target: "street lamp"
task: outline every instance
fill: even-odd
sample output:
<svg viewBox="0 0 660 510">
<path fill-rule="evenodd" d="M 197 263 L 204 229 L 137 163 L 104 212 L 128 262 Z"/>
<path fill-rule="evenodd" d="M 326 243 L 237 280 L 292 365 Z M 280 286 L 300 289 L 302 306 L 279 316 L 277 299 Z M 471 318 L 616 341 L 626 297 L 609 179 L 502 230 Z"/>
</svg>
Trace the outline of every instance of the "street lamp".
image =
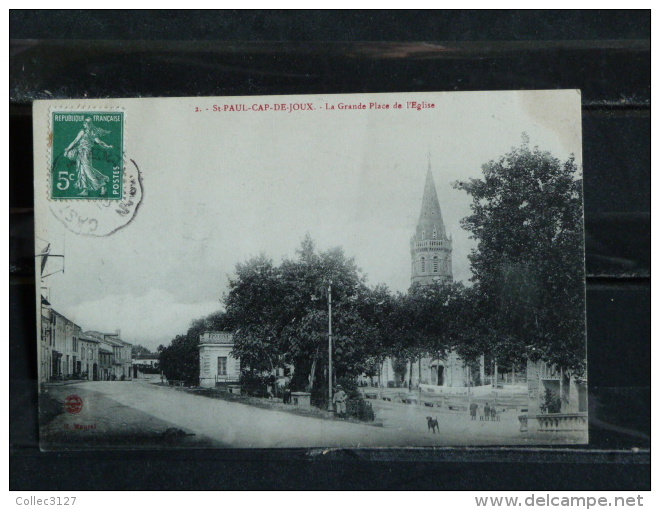
<svg viewBox="0 0 660 510">
<path fill-rule="evenodd" d="M 332 378 L 332 280 L 329 280 L 327 291 L 328 299 L 328 353 L 329 357 L 328 374 L 328 411 L 333 412 L 333 405 L 332 401 L 333 395 Z"/>
</svg>

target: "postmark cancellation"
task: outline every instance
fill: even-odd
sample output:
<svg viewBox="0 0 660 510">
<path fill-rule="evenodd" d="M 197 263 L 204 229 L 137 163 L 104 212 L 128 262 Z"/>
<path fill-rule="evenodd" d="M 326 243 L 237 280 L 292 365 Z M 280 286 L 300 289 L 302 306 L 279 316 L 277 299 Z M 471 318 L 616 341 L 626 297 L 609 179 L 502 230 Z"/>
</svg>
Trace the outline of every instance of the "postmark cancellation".
<svg viewBox="0 0 660 510">
<path fill-rule="evenodd" d="M 68 229 L 76 234 L 96 237 L 108 235 L 125 226 L 132 220 L 142 199 L 142 185 L 138 164 L 126 154 L 126 113 L 123 108 L 83 107 L 52 107 L 48 109 L 47 180 L 46 190 L 49 207 L 53 215 Z"/>
</svg>

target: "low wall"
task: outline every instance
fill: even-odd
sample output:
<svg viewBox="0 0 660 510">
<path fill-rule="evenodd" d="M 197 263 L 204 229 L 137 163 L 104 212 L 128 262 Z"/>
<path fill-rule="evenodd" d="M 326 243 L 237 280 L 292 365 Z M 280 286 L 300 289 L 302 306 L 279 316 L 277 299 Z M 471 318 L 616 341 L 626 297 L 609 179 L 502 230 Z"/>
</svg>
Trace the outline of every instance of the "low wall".
<svg viewBox="0 0 660 510">
<path fill-rule="evenodd" d="M 450 387 L 430 385 L 420 384 L 419 387 L 423 395 L 426 393 L 441 396 L 466 396 L 471 395 L 476 397 L 495 396 L 507 397 L 518 394 L 527 395 L 527 386 L 523 385 L 511 385 L 500 388 L 494 388 L 490 385 L 475 386 L 469 387 Z"/>
<path fill-rule="evenodd" d="M 421 392 L 423 396 L 429 395 L 438 396 L 468 396 L 471 389 L 475 388 L 463 387 L 449 387 L 433 385 L 420 384 L 419 387 Z"/>
<path fill-rule="evenodd" d="M 559 413 L 519 415 L 520 429 L 520 433 L 537 434 L 549 436 L 556 434 L 569 434 L 582 433 L 586 434 L 588 430 L 588 416 L 586 412 L 580 413 Z"/>
</svg>

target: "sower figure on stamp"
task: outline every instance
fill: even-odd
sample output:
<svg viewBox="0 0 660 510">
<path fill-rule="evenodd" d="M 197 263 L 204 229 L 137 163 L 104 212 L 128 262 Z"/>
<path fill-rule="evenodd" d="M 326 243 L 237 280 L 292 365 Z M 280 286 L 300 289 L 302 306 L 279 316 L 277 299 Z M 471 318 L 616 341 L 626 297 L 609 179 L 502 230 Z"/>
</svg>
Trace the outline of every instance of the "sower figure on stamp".
<svg viewBox="0 0 660 510">
<path fill-rule="evenodd" d="M 340 417 L 344 417 L 346 413 L 346 405 L 345 403 L 347 399 L 347 395 L 343 390 L 341 385 L 338 385 L 334 394 L 333 398 L 333 402 L 335 406 L 336 415 Z"/>
<path fill-rule="evenodd" d="M 100 189 L 102 195 L 106 195 L 106 186 L 110 178 L 93 167 L 92 162 L 92 151 L 95 144 L 105 149 L 110 149 L 113 147 L 99 139 L 111 132 L 97 127 L 92 123 L 91 118 L 87 117 L 84 122 L 83 127 L 74 140 L 64 151 L 64 156 L 69 159 L 76 162 L 77 177 L 74 186 L 81 191 L 79 196 L 87 196 L 89 190 L 96 191 Z"/>
</svg>

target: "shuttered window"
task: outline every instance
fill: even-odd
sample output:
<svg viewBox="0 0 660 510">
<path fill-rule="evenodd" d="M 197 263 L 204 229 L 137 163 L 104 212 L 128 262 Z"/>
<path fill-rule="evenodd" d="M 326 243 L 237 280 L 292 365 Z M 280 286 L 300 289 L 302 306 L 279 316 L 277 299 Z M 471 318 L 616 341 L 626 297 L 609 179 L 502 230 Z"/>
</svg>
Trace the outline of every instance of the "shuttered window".
<svg viewBox="0 0 660 510">
<path fill-rule="evenodd" d="M 218 375 L 227 375 L 227 357 L 218 357 Z"/>
</svg>

